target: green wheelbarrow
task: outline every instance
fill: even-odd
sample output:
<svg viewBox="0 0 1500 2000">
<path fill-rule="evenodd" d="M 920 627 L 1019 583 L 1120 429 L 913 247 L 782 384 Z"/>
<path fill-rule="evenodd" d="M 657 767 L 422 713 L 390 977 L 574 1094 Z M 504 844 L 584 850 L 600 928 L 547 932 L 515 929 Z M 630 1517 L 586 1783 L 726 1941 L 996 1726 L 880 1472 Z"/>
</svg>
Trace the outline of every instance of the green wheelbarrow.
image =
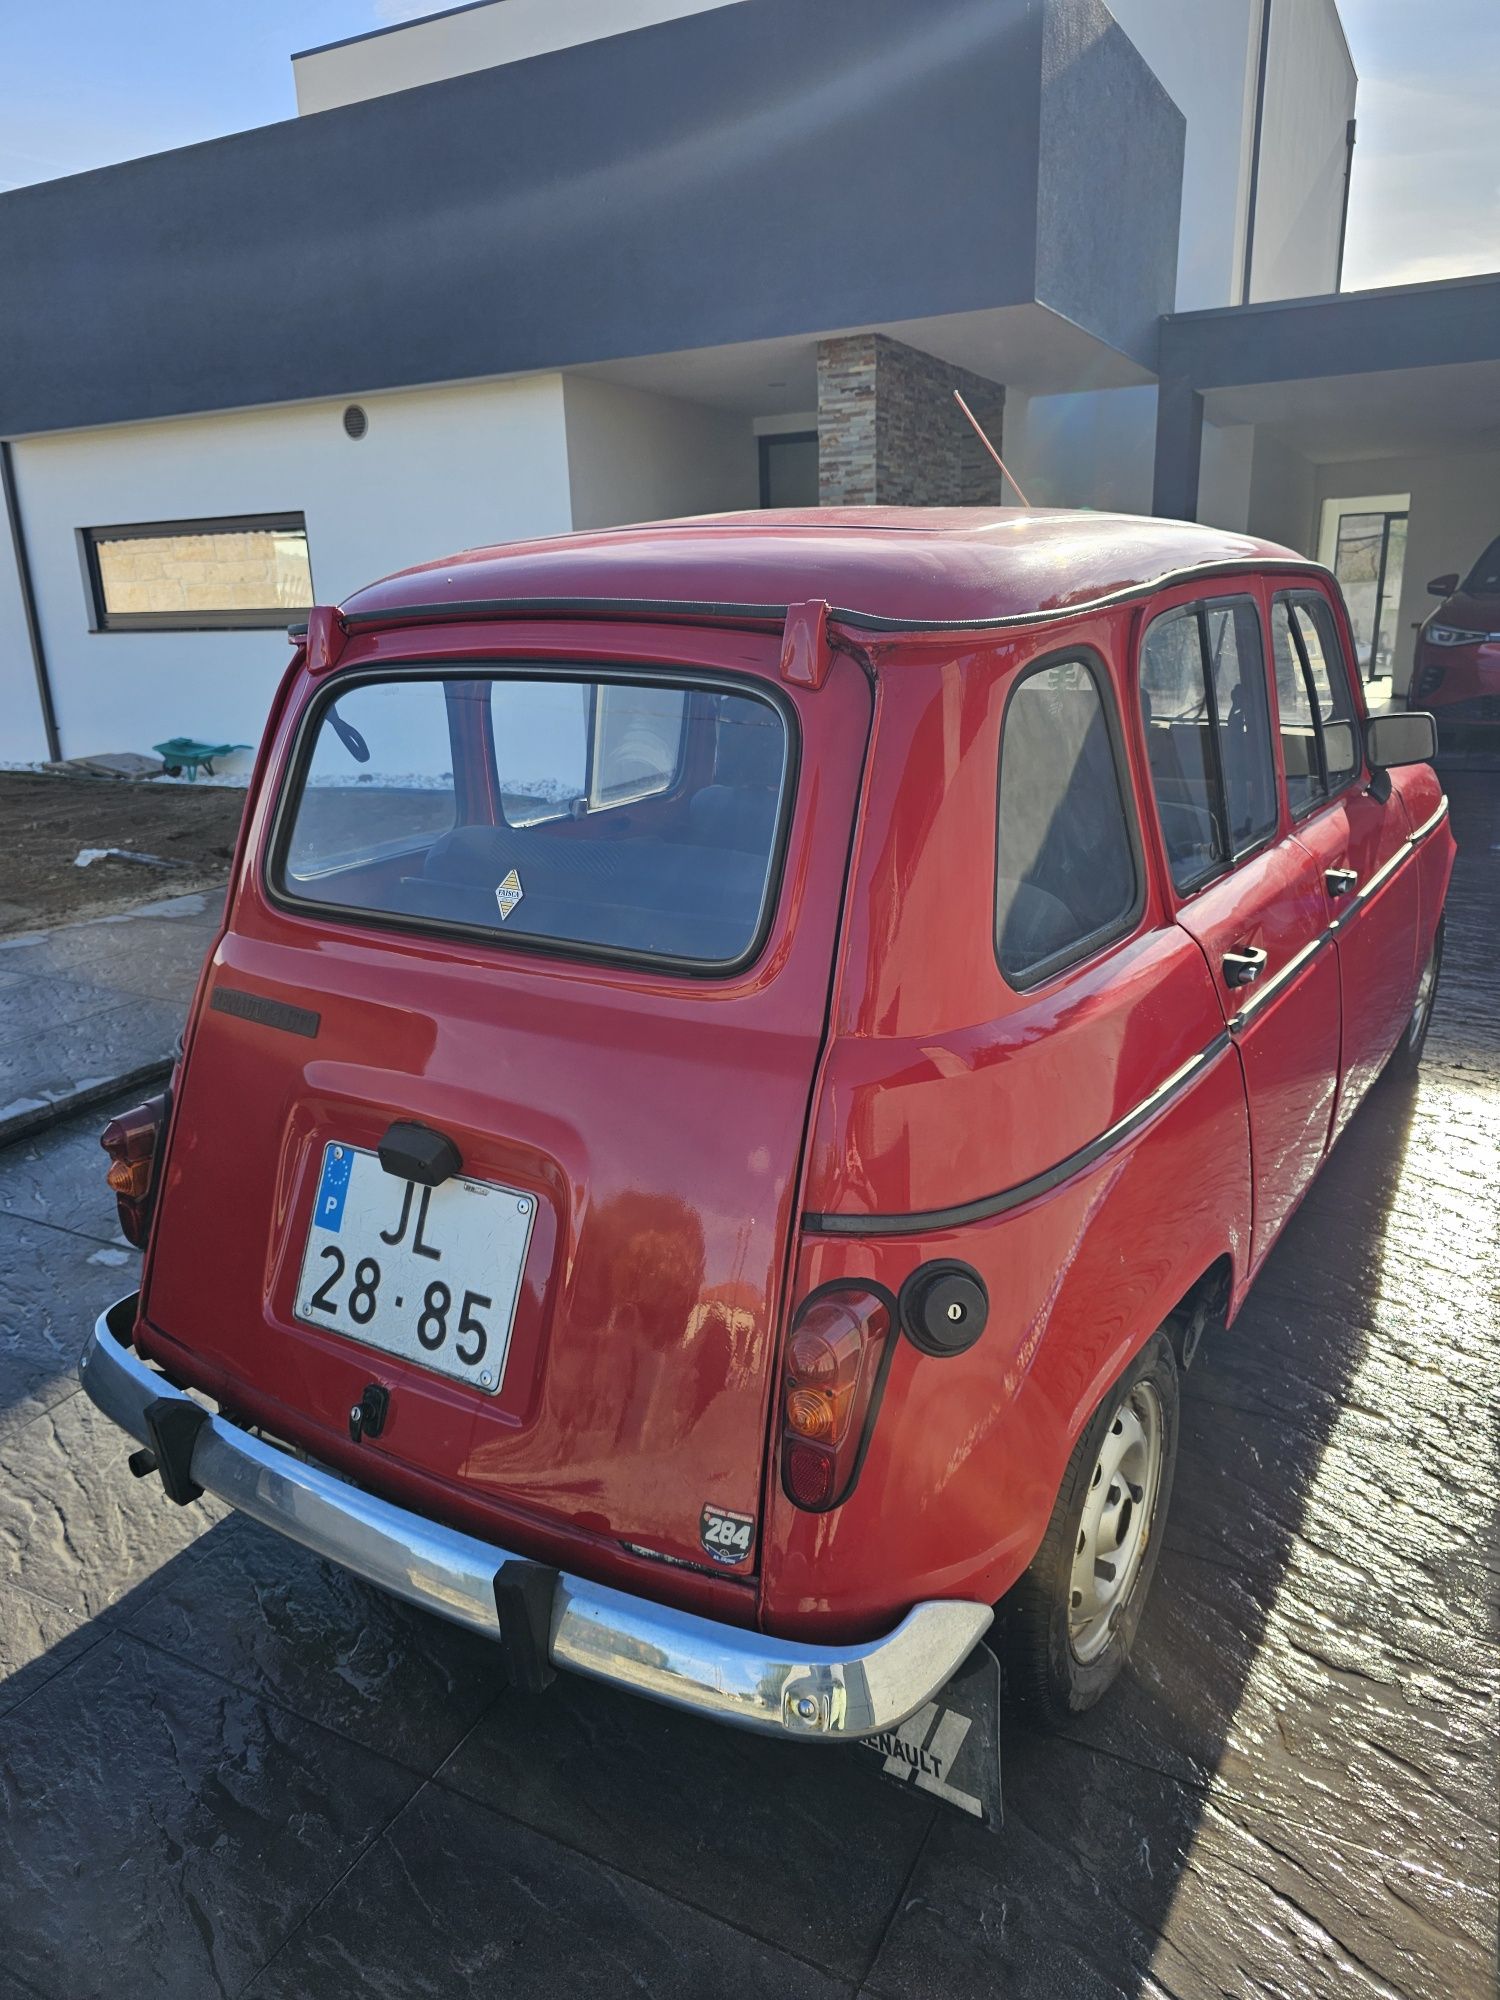
<svg viewBox="0 0 1500 2000">
<path fill-rule="evenodd" d="M 213 776 L 213 759 L 254 747 L 248 744 L 210 744 L 186 738 L 174 738 L 152 746 L 156 753 L 162 757 L 166 774 L 174 777 L 185 771 L 189 782 L 195 782 L 200 769 Z"/>
</svg>

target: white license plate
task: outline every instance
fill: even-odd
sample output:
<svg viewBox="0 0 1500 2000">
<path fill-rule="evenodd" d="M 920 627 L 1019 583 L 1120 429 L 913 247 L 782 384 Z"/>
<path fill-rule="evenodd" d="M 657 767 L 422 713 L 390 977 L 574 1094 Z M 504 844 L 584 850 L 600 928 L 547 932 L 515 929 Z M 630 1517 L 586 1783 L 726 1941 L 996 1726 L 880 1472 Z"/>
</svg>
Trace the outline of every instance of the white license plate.
<svg viewBox="0 0 1500 2000">
<path fill-rule="evenodd" d="M 299 1280 L 296 1317 L 494 1394 L 501 1388 L 535 1207 L 532 1196 L 491 1183 L 455 1177 L 432 1189 L 386 1174 L 374 1152 L 332 1142 L 327 1143 Z"/>
</svg>

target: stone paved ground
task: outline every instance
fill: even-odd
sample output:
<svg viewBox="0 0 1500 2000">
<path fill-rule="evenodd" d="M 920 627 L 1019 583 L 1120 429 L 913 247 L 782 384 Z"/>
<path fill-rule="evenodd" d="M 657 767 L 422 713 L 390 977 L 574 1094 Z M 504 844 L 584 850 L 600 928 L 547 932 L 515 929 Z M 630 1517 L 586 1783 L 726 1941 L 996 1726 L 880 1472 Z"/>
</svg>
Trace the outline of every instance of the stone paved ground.
<svg viewBox="0 0 1500 2000">
<path fill-rule="evenodd" d="M 1007 1733 L 1008 1826 L 998 1839 L 840 1758 L 754 1742 L 565 1679 L 539 1701 L 496 1695 L 487 1646 L 380 1598 L 244 1522 L 173 1507 L 125 1472 L 123 1447 L 74 1388 L 71 1366 L 92 1313 L 134 1281 L 103 1196 L 93 1116 L 0 1156 L 0 1997 L 389 1995 L 924 1996 L 1487 1996 L 1494 1991 L 1497 1860 L 1497 1410 L 1497 1144 L 1500 1140 L 1500 782 L 1468 775 L 1453 781 L 1462 856 L 1450 906 L 1448 963 L 1421 1087 L 1380 1090 L 1360 1114 L 1267 1268 L 1234 1332 L 1205 1353 L 1189 1379 L 1174 1514 L 1134 1672 L 1114 1699 L 1063 1742 Z"/>
<path fill-rule="evenodd" d="M 129 1088 L 164 1074 L 182 1027 L 207 947 L 216 933 L 223 905 L 222 891 L 171 896 L 79 922 L 0 937 L 0 1147 L 51 1123 L 60 1112 L 97 1102 L 116 1081 Z"/>
</svg>

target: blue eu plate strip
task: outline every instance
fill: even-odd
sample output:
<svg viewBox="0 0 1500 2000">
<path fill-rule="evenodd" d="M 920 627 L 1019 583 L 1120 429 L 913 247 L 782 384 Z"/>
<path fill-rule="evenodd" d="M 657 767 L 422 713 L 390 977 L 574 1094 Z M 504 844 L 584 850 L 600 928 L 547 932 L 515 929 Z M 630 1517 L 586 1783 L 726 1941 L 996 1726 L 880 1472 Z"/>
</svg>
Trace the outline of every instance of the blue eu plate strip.
<svg viewBox="0 0 1500 2000">
<path fill-rule="evenodd" d="M 314 1221 L 317 1226 L 331 1233 L 339 1232 L 353 1164 L 353 1150 L 346 1146 L 330 1143 L 325 1148 L 324 1163 L 315 1206 Z"/>
</svg>

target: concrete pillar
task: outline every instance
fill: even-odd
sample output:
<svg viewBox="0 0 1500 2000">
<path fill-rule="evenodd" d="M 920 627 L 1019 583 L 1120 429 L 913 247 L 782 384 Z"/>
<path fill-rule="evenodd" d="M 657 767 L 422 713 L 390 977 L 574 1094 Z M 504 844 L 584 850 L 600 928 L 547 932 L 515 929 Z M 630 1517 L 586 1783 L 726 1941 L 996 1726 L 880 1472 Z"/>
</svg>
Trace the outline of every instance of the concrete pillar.
<svg viewBox="0 0 1500 2000">
<path fill-rule="evenodd" d="M 1203 397 L 1185 377 L 1164 376 L 1158 386 L 1153 512 L 1156 516 L 1190 521 L 1197 520 L 1202 449 Z"/>
<path fill-rule="evenodd" d="M 953 400 L 954 389 L 962 393 L 996 447 L 1001 452 L 1005 390 L 999 385 L 878 333 L 821 341 L 818 355 L 819 489 L 823 506 L 878 504 L 920 506 L 1017 504 L 1014 495 Z"/>
</svg>

